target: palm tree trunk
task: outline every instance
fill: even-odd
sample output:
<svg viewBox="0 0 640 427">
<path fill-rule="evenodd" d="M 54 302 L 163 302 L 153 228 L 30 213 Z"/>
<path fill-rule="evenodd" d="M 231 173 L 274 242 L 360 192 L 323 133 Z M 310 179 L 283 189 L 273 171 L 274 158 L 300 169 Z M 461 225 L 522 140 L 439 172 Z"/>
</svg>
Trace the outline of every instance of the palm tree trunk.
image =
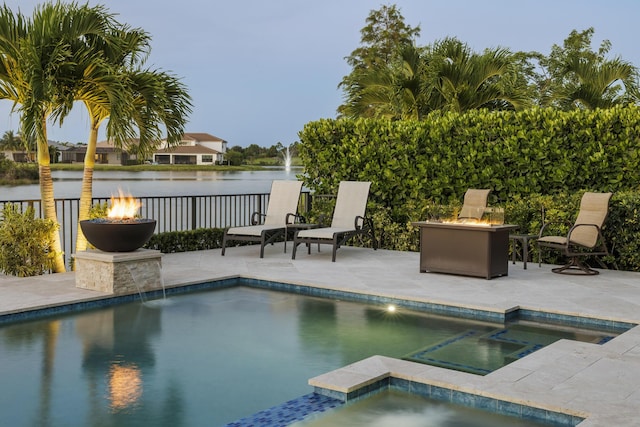
<svg viewBox="0 0 640 427">
<path fill-rule="evenodd" d="M 79 221 L 89 219 L 89 213 L 92 203 L 92 182 L 95 162 L 95 158 L 98 132 L 98 126 L 92 126 L 90 133 L 87 149 L 84 159 L 84 166 L 78 217 L 78 221 L 76 247 L 76 252 L 87 250 L 88 243 L 80 227 Z"/>
<path fill-rule="evenodd" d="M 43 210 L 44 218 L 53 220 L 56 224 L 60 224 L 57 218 L 53 187 L 53 182 L 51 174 L 49 153 L 46 135 L 46 119 L 42 119 L 42 124 L 43 128 L 42 135 L 43 140 L 38 141 L 38 150 L 39 179 L 41 198 L 41 203 Z M 61 243 L 59 228 L 53 232 L 51 245 L 50 249 L 55 255 L 53 266 L 54 273 L 64 272 L 66 271 Z"/>
</svg>

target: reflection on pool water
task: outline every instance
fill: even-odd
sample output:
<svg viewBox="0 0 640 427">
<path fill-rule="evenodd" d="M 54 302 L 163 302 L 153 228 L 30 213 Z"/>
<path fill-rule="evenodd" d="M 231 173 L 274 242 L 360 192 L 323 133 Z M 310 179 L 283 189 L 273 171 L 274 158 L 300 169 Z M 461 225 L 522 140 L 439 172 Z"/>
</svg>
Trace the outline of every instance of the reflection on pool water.
<svg viewBox="0 0 640 427">
<path fill-rule="evenodd" d="M 419 359 L 437 359 L 442 363 L 494 369 L 497 361 L 509 362 L 514 354 L 511 331 L 502 324 L 458 319 L 409 311 L 400 307 L 391 313 L 385 307 L 236 286 L 217 290 L 175 295 L 165 302 L 131 303 L 26 322 L 7 324 L 0 328 L 0 375 L 4 388 L 0 396 L 0 412 L 3 424 L 14 427 L 35 425 L 64 426 L 115 425 L 120 427 L 145 425 L 164 426 L 219 426 L 311 392 L 308 379 L 373 355 Z M 599 342 L 610 335 L 564 328 L 552 330 L 553 340 L 563 337 Z M 527 341 L 541 332 L 527 329 Z M 473 344 L 459 347 L 464 339 L 471 339 Z M 526 350 L 532 343 L 516 344 Z"/>
<path fill-rule="evenodd" d="M 549 425 L 503 415 L 497 414 L 453 404 L 434 401 L 426 398 L 397 391 L 389 390 L 368 398 L 298 423 L 294 423 L 291 427 L 444 427 L 541 427 Z"/>
</svg>

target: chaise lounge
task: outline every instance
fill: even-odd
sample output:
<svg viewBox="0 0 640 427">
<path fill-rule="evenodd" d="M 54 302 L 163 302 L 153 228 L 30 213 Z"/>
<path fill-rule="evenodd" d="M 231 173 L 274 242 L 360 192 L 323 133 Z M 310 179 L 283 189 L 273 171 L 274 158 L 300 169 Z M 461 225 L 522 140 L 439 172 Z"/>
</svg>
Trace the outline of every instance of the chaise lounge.
<svg viewBox="0 0 640 427">
<path fill-rule="evenodd" d="M 364 234 L 371 238 L 373 248 L 377 250 L 377 243 L 374 232 L 372 220 L 364 216 L 371 182 L 342 181 L 340 182 L 331 226 L 305 230 L 298 230 L 294 236 L 292 258 L 295 259 L 297 246 L 302 243 L 307 244 L 309 248 L 312 243 L 332 245 L 332 261 L 335 262 L 337 249 L 355 235 Z"/>
<path fill-rule="evenodd" d="M 223 237 L 222 250 L 221 255 L 224 256 L 228 241 L 252 241 L 260 243 L 260 258 L 264 258 L 264 248 L 266 244 L 272 243 L 277 239 L 283 237 L 286 239 L 286 228 L 288 224 L 293 224 L 297 216 L 297 211 L 302 185 L 302 181 L 273 180 L 266 215 L 259 212 L 254 212 L 251 219 L 252 225 L 250 226 L 228 228 L 225 232 Z"/>
</svg>

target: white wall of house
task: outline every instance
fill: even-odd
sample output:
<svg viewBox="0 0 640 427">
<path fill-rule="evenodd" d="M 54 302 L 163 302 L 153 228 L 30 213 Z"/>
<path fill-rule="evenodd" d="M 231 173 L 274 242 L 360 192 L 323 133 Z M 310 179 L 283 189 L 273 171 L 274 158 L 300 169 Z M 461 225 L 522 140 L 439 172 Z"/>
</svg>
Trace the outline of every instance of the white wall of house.
<svg viewBox="0 0 640 427">
<path fill-rule="evenodd" d="M 161 164 L 186 164 L 207 165 L 211 165 L 215 164 L 216 159 L 216 155 L 206 154 L 191 154 L 169 153 L 164 153 L 160 154 L 154 154 L 154 162 Z M 195 160 L 195 163 L 192 162 Z"/>
<path fill-rule="evenodd" d="M 200 140 L 199 145 L 215 150 L 222 154 L 222 155 L 226 153 L 227 149 L 227 145 L 226 141 L 201 141 Z"/>
</svg>

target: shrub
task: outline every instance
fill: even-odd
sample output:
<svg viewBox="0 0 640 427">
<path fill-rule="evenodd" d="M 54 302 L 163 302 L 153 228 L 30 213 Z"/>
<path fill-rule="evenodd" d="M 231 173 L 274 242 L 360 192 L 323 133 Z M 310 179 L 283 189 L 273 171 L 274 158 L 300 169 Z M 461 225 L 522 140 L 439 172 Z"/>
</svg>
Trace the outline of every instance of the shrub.
<svg viewBox="0 0 640 427">
<path fill-rule="evenodd" d="M 26 163 L 17 163 L 5 158 L 4 154 L 0 153 L 0 181 L 4 182 L 15 183 L 34 181 L 38 181 L 39 175 L 37 165 Z"/>
<path fill-rule="evenodd" d="M 163 253 L 170 253 L 192 251 L 220 248 L 222 245 L 222 241 L 224 230 L 217 228 L 202 228 L 194 230 L 167 232 L 154 234 L 144 247 L 148 249 L 160 250 Z"/>
<path fill-rule="evenodd" d="M 5 205 L 2 214 L 2 220 L 0 224 L 0 270 L 7 274 L 21 277 L 25 277 L 43 274 L 52 269 L 55 254 L 49 250 L 52 242 L 51 236 L 58 228 L 57 224 L 51 220 L 36 218 L 33 207 L 28 207 L 24 212 L 20 212 L 18 205 L 10 204 Z"/>
</svg>

